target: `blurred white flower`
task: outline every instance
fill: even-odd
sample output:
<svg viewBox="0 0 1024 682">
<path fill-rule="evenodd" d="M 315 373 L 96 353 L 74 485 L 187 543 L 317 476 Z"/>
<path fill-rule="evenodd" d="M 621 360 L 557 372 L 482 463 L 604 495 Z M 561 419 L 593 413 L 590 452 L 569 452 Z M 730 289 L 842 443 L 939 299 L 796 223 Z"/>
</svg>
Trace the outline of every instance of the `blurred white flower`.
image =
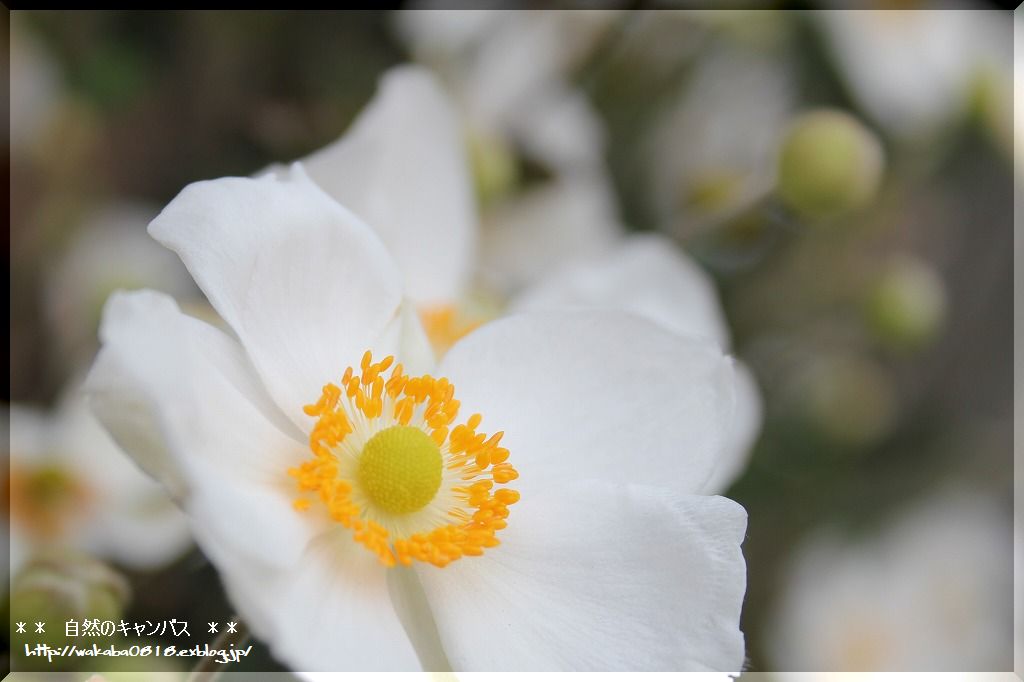
<svg viewBox="0 0 1024 682">
<path fill-rule="evenodd" d="M 603 127 L 582 93 L 571 85 L 571 75 L 620 14 L 611 10 L 522 12 L 516 11 L 450 11 L 408 10 L 396 14 L 396 27 L 400 36 L 409 44 L 415 57 L 440 73 L 466 119 L 471 135 L 504 138 L 555 172 L 599 164 L 603 154 Z"/>
<path fill-rule="evenodd" d="M 437 12 L 412 10 L 397 13 L 396 26 L 418 60 L 436 70 L 460 113 L 462 134 L 469 142 L 480 207 L 479 254 L 481 284 L 503 296 L 514 294 L 556 265 L 575 257 L 597 254 L 621 231 L 615 219 L 611 183 L 604 165 L 605 127 L 584 92 L 573 86 L 572 75 L 621 15 L 617 11 L 477 12 Z M 539 167 L 544 177 L 525 180 L 521 167 L 524 161 Z"/>
<path fill-rule="evenodd" d="M 731 425 L 736 382 L 731 363 L 714 344 L 679 337 L 646 320 L 620 312 L 528 313 L 500 319 L 466 335 L 436 365 L 416 317 L 403 302 L 402 272 L 372 229 L 329 197 L 296 166 L 286 177 L 232 178 L 192 184 L 151 223 L 151 234 L 177 252 L 236 336 L 230 336 L 180 313 L 170 298 L 151 292 L 115 295 L 107 306 L 102 333 L 104 345 L 90 378 L 94 407 L 120 443 L 180 495 L 203 549 L 220 570 L 230 597 L 252 628 L 284 662 L 303 670 L 374 669 L 705 669 L 735 671 L 743 664 L 743 638 L 737 626 L 746 573 L 740 550 L 746 512 L 730 500 L 700 494 L 715 471 Z"/>
<path fill-rule="evenodd" d="M 144 228 L 158 212 L 158 208 L 123 201 L 92 210 L 76 229 L 63 253 L 51 268 L 46 279 L 45 300 L 47 317 L 53 331 L 51 338 L 56 345 L 56 354 L 71 368 L 90 362 L 98 345 L 96 336 L 103 305 L 113 291 L 123 288 L 155 287 L 168 292 L 185 301 L 196 302 L 200 295 L 182 264 L 147 235 Z"/>
<path fill-rule="evenodd" d="M 844 77 L 858 100 L 871 116 L 893 136 L 914 142 L 926 140 L 966 114 L 975 80 L 987 68 L 1009 75 L 1011 35 L 1005 13 L 977 10 L 857 10 L 853 11 L 822 11 L 814 14 L 824 31 Z"/>
<path fill-rule="evenodd" d="M 13 575 L 32 552 L 46 548 L 77 548 L 136 569 L 156 568 L 182 555 L 191 542 L 186 519 L 156 482 L 144 474 L 113 442 L 86 407 L 84 394 L 72 389 L 52 414 L 21 404 L 11 404 L 9 419 L 10 568 Z"/>
<path fill-rule="evenodd" d="M 692 233 L 731 217 L 772 191 L 775 180 L 777 147 L 794 107 L 795 85 L 781 58 L 773 52 L 733 46 L 723 46 L 710 52 L 702 58 L 674 105 L 668 107 L 652 127 L 648 140 L 651 175 L 651 201 L 661 223 L 678 233 Z"/>
<path fill-rule="evenodd" d="M 940 494 L 907 511 L 876 536 L 857 540 L 836 535 L 820 535 L 809 540 L 796 557 L 773 625 L 768 629 L 773 667 L 784 670 L 1007 670 L 1012 650 L 1012 550 L 1009 513 L 992 500 L 951 492 Z"/>
</svg>

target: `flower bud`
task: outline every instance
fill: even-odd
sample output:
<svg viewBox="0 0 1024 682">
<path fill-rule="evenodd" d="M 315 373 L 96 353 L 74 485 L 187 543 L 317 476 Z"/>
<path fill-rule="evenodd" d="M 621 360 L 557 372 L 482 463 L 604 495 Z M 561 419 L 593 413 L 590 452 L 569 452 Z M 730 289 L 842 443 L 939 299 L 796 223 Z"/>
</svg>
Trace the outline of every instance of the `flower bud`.
<svg viewBox="0 0 1024 682">
<path fill-rule="evenodd" d="M 871 288 L 865 308 L 866 321 L 870 329 L 881 342 L 897 350 L 908 350 L 920 347 L 933 339 L 943 324 L 946 312 L 946 294 L 943 281 L 928 264 L 910 257 L 904 257 L 890 263 Z"/>
<path fill-rule="evenodd" d="M 895 387 L 884 369 L 868 359 L 860 356 L 843 354 L 823 359 L 813 365 L 805 379 L 802 391 L 808 416 L 820 431 L 837 444 L 853 447 L 868 446 L 884 437 L 894 423 L 898 406 Z"/>
<path fill-rule="evenodd" d="M 811 219 L 831 218 L 866 205 L 875 197 L 884 170 L 884 154 L 879 140 L 852 116 L 836 110 L 819 110 L 801 116 L 792 125 L 783 142 L 779 158 L 777 188 L 780 197 L 790 208 Z"/>
<path fill-rule="evenodd" d="M 122 615 L 129 598 L 129 587 L 124 577 L 106 565 L 84 554 L 61 551 L 53 551 L 38 556 L 28 563 L 12 581 L 10 597 L 10 623 L 27 623 L 25 641 L 31 645 L 41 643 L 53 646 L 75 643 L 74 637 L 67 637 L 66 623 L 70 620 L 81 622 L 86 619 L 93 619 L 117 621 Z M 37 633 L 34 626 L 38 622 L 44 623 L 44 633 Z"/>
</svg>

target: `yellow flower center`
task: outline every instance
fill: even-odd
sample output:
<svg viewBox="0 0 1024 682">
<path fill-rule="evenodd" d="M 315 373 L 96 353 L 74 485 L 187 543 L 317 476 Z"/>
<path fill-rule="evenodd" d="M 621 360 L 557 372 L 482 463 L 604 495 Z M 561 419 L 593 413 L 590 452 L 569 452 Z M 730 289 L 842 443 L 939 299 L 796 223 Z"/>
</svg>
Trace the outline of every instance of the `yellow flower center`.
<svg viewBox="0 0 1024 682">
<path fill-rule="evenodd" d="M 365 445 L 358 463 L 358 480 L 371 500 L 378 506 L 388 512 L 396 514 L 406 514 L 420 510 L 432 500 L 440 487 L 442 480 L 442 460 L 439 446 L 422 430 L 412 426 L 392 426 L 374 435 Z"/>
<path fill-rule="evenodd" d="M 453 385 L 445 378 L 405 376 L 401 364 L 396 364 L 387 380 L 382 374 L 394 364 L 391 355 L 374 364 L 368 350 L 360 363 L 360 375 L 349 366 L 339 384 L 327 383 L 318 402 L 305 406 L 305 413 L 318 419 L 309 436 L 312 458 L 287 472 L 296 479 L 301 494 L 293 506 L 302 513 L 319 501 L 331 519 L 352 531 L 354 539 L 379 557 L 385 566 L 410 565 L 414 559 L 441 567 L 462 557 L 478 555 L 500 543 L 495 534 L 507 526 L 508 507 L 519 500 L 519 492 L 502 486 L 519 476 L 508 461 L 509 451 L 499 445 L 504 433 L 477 432 L 483 417 L 475 413 L 462 423 L 456 423 L 460 407 Z"/>
<path fill-rule="evenodd" d="M 45 465 L 33 468 L 20 467 L 12 463 L 8 477 L 7 493 L 11 516 L 17 518 L 31 533 L 50 538 L 59 536 L 65 532 L 74 520 L 84 515 L 92 501 L 92 494 L 71 472 L 55 465 Z"/>
</svg>

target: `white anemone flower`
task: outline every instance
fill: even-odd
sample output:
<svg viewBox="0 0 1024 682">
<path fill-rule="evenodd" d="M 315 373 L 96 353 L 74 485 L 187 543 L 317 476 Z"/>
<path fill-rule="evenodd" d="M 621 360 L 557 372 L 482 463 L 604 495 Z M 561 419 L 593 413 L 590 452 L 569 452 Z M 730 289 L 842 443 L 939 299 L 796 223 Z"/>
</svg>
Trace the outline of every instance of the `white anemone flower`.
<svg viewBox="0 0 1024 682">
<path fill-rule="evenodd" d="M 842 73 L 858 101 L 879 124 L 895 137 L 913 142 L 927 140 L 966 113 L 972 93 L 973 79 L 991 69 L 1008 74 L 1012 40 L 1007 16 L 994 11 L 928 10 L 819 11 L 814 15 L 823 29 Z"/>
<path fill-rule="evenodd" d="M 649 319 L 682 336 L 710 340 L 728 351 L 729 335 L 713 285 L 705 273 L 668 240 L 651 236 L 629 239 L 618 220 L 609 187 L 600 175 L 569 174 L 494 209 L 491 229 L 480 231 L 476 220 L 458 118 L 435 79 L 423 69 L 405 67 L 391 71 L 383 78 L 379 92 L 342 139 L 304 159 L 309 176 L 324 190 L 375 228 L 404 276 L 406 297 L 413 300 L 437 352 L 442 353 L 463 334 L 506 309 L 516 310 L 574 308 L 626 310 Z M 734 428 L 735 446 L 723 453 L 720 472 L 713 480 L 719 493 L 742 471 L 760 425 L 760 401 L 750 373 L 740 367 L 741 385 Z M 485 291 L 503 291 L 507 300 L 480 299 L 477 282 L 483 282 Z"/>
<path fill-rule="evenodd" d="M 603 153 L 604 129 L 584 94 L 571 84 L 572 74 L 621 14 L 613 10 L 588 10 L 532 12 L 510 11 L 455 11 L 407 10 L 396 14 L 396 29 L 418 60 L 440 73 L 466 119 L 471 136 L 502 141 L 509 146 L 515 146 L 556 173 L 600 164 Z"/>
<path fill-rule="evenodd" d="M 460 114 L 459 134 L 469 141 L 478 193 L 481 198 L 479 240 L 480 283 L 486 291 L 505 296 L 516 292 L 563 261 L 578 256 L 594 255 L 612 243 L 620 228 L 605 218 L 613 213 L 605 208 L 611 201 L 611 182 L 604 164 L 605 132 L 603 123 L 584 92 L 572 83 L 572 76 L 621 14 L 610 10 L 524 12 L 408 10 L 396 14 L 396 28 L 417 59 L 436 71 Z M 523 160 L 542 169 L 546 176 L 526 182 L 522 176 Z"/>
<path fill-rule="evenodd" d="M 72 367 L 79 367 L 91 361 L 97 349 L 96 335 L 103 305 L 110 294 L 119 289 L 151 287 L 170 293 L 178 299 L 199 305 L 199 293 L 181 262 L 152 240 L 145 231 L 146 225 L 159 211 L 158 207 L 125 201 L 100 206 L 91 210 L 79 224 L 60 255 L 48 269 L 45 285 L 45 310 L 59 354 Z"/>
<path fill-rule="evenodd" d="M 711 227 L 735 215 L 771 193 L 775 186 L 777 148 L 794 109 L 795 85 L 785 63 L 776 53 L 729 45 L 712 50 L 699 61 L 694 73 L 673 104 L 667 107 L 652 127 L 647 140 L 652 204 L 663 227 L 678 234 L 692 234 Z"/>
<path fill-rule="evenodd" d="M 175 492 L 241 616 L 283 662 L 300 670 L 430 669 L 489 670 L 656 669 L 738 671 L 743 661 L 743 637 L 738 624 L 746 571 L 740 548 L 747 518 L 742 507 L 725 498 L 700 494 L 715 471 L 734 417 L 735 379 L 731 361 L 712 344 L 678 337 L 649 321 L 621 312 L 524 313 L 489 323 L 461 338 L 436 364 L 416 317 L 404 303 L 402 273 L 374 230 L 319 189 L 296 165 L 286 177 L 228 178 L 189 185 L 150 226 L 151 235 L 178 253 L 234 335 L 182 314 L 169 297 L 149 291 L 115 295 L 108 304 L 101 333 L 104 344 L 89 380 L 94 408 L 122 446 Z"/>
<path fill-rule="evenodd" d="M 1008 670 L 1012 657 L 1012 600 L 1013 566 L 1010 512 L 990 499 L 947 490 L 911 508 L 874 536 L 857 540 L 835 535 L 820 535 L 809 540 L 797 555 L 770 634 L 772 661 L 775 668 L 787 670 L 834 670 L 879 671 Z"/>
<path fill-rule="evenodd" d="M 186 519 L 161 487 L 143 472 L 119 449 L 89 411 L 79 390 L 72 390 L 52 414 L 21 404 L 11 404 L 9 418 L 10 571 L 13 576 L 34 551 L 58 547 L 79 549 L 135 569 L 155 569 L 181 556 L 192 543 Z"/>
</svg>

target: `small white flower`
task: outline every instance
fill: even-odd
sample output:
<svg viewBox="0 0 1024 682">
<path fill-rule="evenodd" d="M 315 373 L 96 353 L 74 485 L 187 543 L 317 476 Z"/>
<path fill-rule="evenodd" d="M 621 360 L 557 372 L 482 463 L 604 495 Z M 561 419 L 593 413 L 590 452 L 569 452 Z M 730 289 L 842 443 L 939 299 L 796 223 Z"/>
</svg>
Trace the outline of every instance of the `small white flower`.
<svg viewBox="0 0 1024 682">
<path fill-rule="evenodd" d="M 148 236 L 144 228 L 160 210 L 156 207 L 126 202 L 96 207 L 86 215 L 56 261 L 48 270 L 45 291 L 46 314 L 60 358 L 74 368 L 90 362 L 97 348 L 96 335 L 103 305 L 114 290 L 152 287 L 167 292 L 184 301 L 195 301 L 200 295 L 183 265 Z"/>
<path fill-rule="evenodd" d="M 907 511 L 878 535 L 860 540 L 824 535 L 813 538 L 797 553 L 770 637 L 773 666 L 785 670 L 936 670 L 1006 670 L 1010 663 L 1012 623 L 1011 607 L 1012 569 L 1010 515 L 991 500 L 958 493 L 942 493 Z"/>
<path fill-rule="evenodd" d="M 396 26 L 417 59 L 435 69 L 462 118 L 457 125 L 470 146 L 481 203 L 478 259 L 480 284 L 504 296 L 515 293 L 560 264 L 575 257 L 593 255 L 611 244 L 621 231 L 615 216 L 610 178 L 604 165 L 605 126 L 584 92 L 572 85 L 572 75 L 620 15 L 615 11 L 481 12 L 436 12 L 412 10 L 398 13 Z M 523 160 L 541 168 L 548 177 L 521 184 L 520 171 Z"/>
<path fill-rule="evenodd" d="M 878 123 L 896 137 L 912 141 L 926 140 L 965 114 L 969 103 L 972 81 L 981 69 L 996 68 L 1008 74 L 1011 34 L 1004 18 L 994 11 L 912 10 L 824 11 L 813 14 L 823 29 L 845 78 L 860 103 Z"/>
<path fill-rule="evenodd" d="M 191 542 L 185 518 L 163 490 L 118 448 L 88 410 L 83 396 L 75 389 L 64 398 L 55 413 L 49 414 L 21 404 L 10 405 L 10 570 L 13 575 L 33 551 L 53 547 L 74 547 L 133 568 L 156 568 L 182 555 Z"/>
<path fill-rule="evenodd" d="M 396 27 L 419 60 L 438 71 L 455 98 L 474 135 L 503 138 L 558 174 L 574 169 L 592 168 L 602 161 L 604 130 L 584 95 L 570 84 L 572 73 L 619 16 L 616 11 L 602 10 L 526 12 L 513 11 L 443 12 L 412 10 L 398 13 Z"/>
<path fill-rule="evenodd" d="M 795 85 L 781 57 L 771 51 L 729 46 L 715 49 L 704 56 L 674 103 L 667 108 L 653 124 L 647 142 L 651 171 L 651 202 L 663 227 L 679 234 L 693 234 L 727 219 L 770 193 L 774 189 L 777 147 L 794 107 Z"/>
<path fill-rule="evenodd" d="M 643 319 L 612 312 L 527 313 L 492 322 L 460 339 L 436 366 L 415 314 L 404 304 L 401 272 L 374 231 L 330 198 L 295 166 L 286 178 L 224 179 L 188 186 L 149 227 L 153 235 L 180 255 L 235 337 L 180 313 L 171 299 L 151 292 L 116 295 L 109 304 L 101 334 L 105 343 L 90 378 L 95 408 L 120 443 L 180 495 L 200 545 L 220 571 L 229 595 L 253 630 L 285 663 L 303 670 L 362 669 L 740 669 L 744 653 L 738 619 L 746 572 L 739 546 L 746 525 L 743 509 L 727 499 L 700 494 L 715 471 L 731 425 L 735 388 L 731 362 L 712 344 L 680 338 Z"/>
</svg>

